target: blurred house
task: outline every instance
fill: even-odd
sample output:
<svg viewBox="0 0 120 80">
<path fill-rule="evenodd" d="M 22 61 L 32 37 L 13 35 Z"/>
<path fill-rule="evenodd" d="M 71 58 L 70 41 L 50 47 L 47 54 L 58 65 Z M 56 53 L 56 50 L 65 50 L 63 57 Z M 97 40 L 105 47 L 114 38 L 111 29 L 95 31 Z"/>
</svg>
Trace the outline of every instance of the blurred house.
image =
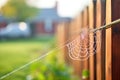
<svg viewBox="0 0 120 80">
<path fill-rule="evenodd" d="M 54 34 L 57 24 L 61 23 L 59 22 L 64 22 L 72 20 L 71 19 L 67 17 L 60 17 L 57 12 L 57 5 L 53 8 L 44 8 L 40 9 L 39 13 L 38 13 L 34 19 L 33 18 L 31 22 L 32 30 L 33 34 L 37 35 L 50 34 Z"/>
<path fill-rule="evenodd" d="M 5 28 L 7 26 L 8 22 L 8 21 L 4 16 L 0 15 L 0 29 L 3 28 Z"/>
</svg>

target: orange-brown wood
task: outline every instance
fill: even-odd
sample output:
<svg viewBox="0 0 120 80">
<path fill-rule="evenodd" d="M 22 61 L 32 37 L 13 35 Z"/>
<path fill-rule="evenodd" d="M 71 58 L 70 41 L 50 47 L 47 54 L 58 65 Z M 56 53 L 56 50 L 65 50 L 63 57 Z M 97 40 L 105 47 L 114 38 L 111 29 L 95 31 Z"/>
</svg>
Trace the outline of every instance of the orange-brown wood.
<svg viewBox="0 0 120 80">
<path fill-rule="evenodd" d="M 72 20 L 69 26 L 69 38 L 71 41 L 75 39 L 77 36 L 77 34 L 76 34 L 78 27 L 77 29 L 78 24 L 77 26 L 77 20 L 79 19 L 75 18 L 76 19 Z M 80 61 L 71 59 L 70 59 L 72 65 L 74 69 L 75 74 L 80 76 L 81 74 L 81 69 L 80 66 L 81 68 Z M 76 54 L 78 54 L 77 52 Z"/>
<path fill-rule="evenodd" d="M 88 20 L 89 22 L 89 20 L 88 7 L 84 9 L 86 10 L 83 11 L 83 23 L 82 28 L 88 28 L 89 24 Z M 85 70 L 89 70 L 89 59 L 82 61 L 83 65 L 82 71 Z M 85 45 L 83 46 L 87 46 L 89 45 Z M 85 79 L 85 80 L 89 80 L 87 79 L 89 78 Z M 88 42 L 89 41 L 85 42 L 88 43 Z M 83 77 L 83 76 L 82 75 L 82 77 Z"/>
<path fill-rule="evenodd" d="M 90 74 L 89 79 L 91 80 L 95 80 L 95 60 L 94 62 L 95 58 L 95 57 L 94 53 L 95 55 L 94 51 L 90 51 L 89 54 L 94 54 L 90 56 L 89 59 L 89 70 Z M 93 29 L 94 27 L 94 13 L 95 15 L 94 11 L 94 7 L 93 0 L 91 0 L 89 7 L 88 5 L 89 11 L 89 28 Z M 89 36 L 90 40 L 89 38 L 90 42 L 94 42 L 94 37 L 93 36 Z M 90 44 L 89 43 L 89 45 L 90 45 Z M 92 46 L 92 45 L 91 44 L 91 46 Z"/>
<path fill-rule="evenodd" d="M 102 58 L 101 54 L 100 47 L 97 47 L 96 56 L 96 73 L 97 71 L 96 76 L 97 80 L 102 80 L 102 75 L 101 62 L 101 56 Z M 100 27 L 101 25 L 101 4 L 100 0 L 97 0 L 96 11 L 96 27 Z M 97 37 L 101 37 L 98 35 L 97 33 Z"/>
<path fill-rule="evenodd" d="M 120 61 L 119 63 L 120 59 L 120 23 L 116 23 L 118 24 L 112 25 L 112 31 L 111 29 L 112 33 L 112 57 L 111 55 L 112 61 L 112 65 L 111 63 L 112 67 L 112 80 L 120 80 Z M 111 0 L 111 21 L 113 21 L 119 19 L 120 19 L 120 0 Z M 109 65 L 110 67 L 110 64 Z"/>
<path fill-rule="evenodd" d="M 105 64 L 106 68 L 106 80 L 112 80 L 112 64 L 111 66 L 112 62 L 111 64 L 112 58 L 112 47 L 111 49 L 112 43 L 111 37 L 112 38 L 111 32 L 112 34 L 111 28 L 110 28 L 106 30 L 106 56 L 105 54 L 106 58 L 106 66 Z M 111 0 L 106 0 L 106 24 L 110 23 L 111 21 Z"/>
<path fill-rule="evenodd" d="M 77 35 L 75 36 L 79 36 L 80 31 L 82 26 L 82 16 L 81 18 L 82 14 L 81 14 L 77 16 L 76 19 L 76 33 Z M 82 63 L 83 62 L 79 61 L 79 65 L 80 63 L 79 68 L 79 74 L 81 80 L 82 77 Z"/>
<path fill-rule="evenodd" d="M 105 53 L 105 48 L 104 50 L 105 46 L 105 42 L 104 44 L 105 40 L 104 35 L 104 30 L 99 33 L 101 34 L 97 33 L 96 32 L 97 38 L 96 40 L 100 39 L 99 40 L 101 41 L 101 46 L 100 46 L 97 44 L 96 60 L 96 79 L 99 80 L 104 80 L 105 78 L 105 74 L 104 76 L 105 70 L 104 72 L 105 68 L 104 64 L 106 63 L 104 61 L 105 57 L 104 59 Z M 101 0 L 97 0 L 96 9 L 96 26 L 97 28 L 101 26 L 102 26 L 102 25 L 104 22 L 105 21 L 104 18 L 105 13 L 104 12 L 104 8 L 101 8 L 105 6 L 101 4 L 105 4 L 101 2 L 103 1 Z"/>
<path fill-rule="evenodd" d="M 70 22 L 66 23 L 62 22 L 64 23 L 59 24 L 57 27 L 56 32 L 57 42 L 58 44 L 56 45 L 60 47 L 64 45 L 65 45 L 65 44 L 68 39 L 67 35 L 68 37 L 68 28 L 67 30 L 69 23 Z M 61 53 L 64 55 L 64 59 L 66 63 L 69 63 L 69 58 L 67 52 L 68 54 L 67 50 L 68 51 L 66 47 L 65 47 L 61 49 Z"/>
<path fill-rule="evenodd" d="M 76 18 L 76 25 L 75 23 L 76 27 L 76 33 L 75 33 L 78 38 L 79 35 L 81 34 L 79 34 L 83 25 L 83 13 L 81 12 Z M 80 71 L 79 72 L 80 74 L 79 75 L 81 80 L 82 80 L 82 74 L 83 66 L 83 62 L 81 61 L 79 61 L 80 65 L 79 67 Z"/>
<path fill-rule="evenodd" d="M 97 51 L 89 52 L 89 54 L 93 54 L 91 53 L 95 54 L 91 56 L 90 55 L 89 60 L 83 61 L 68 60 L 69 61 L 71 62 L 74 68 L 76 74 L 78 74 L 82 79 L 82 71 L 85 70 L 89 70 L 90 74 L 89 79 L 92 80 L 111 80 L 112 78 L 112 67 L 111 63 L 112 57 L 112 49 L 116 49 L 113 51 L 117 51 L 116 54 L 119 51 L 116 46 L 117 42 L 116 43 L 114 46 L 117 48 L 111 48 L 112 44 L 112 38 L 111 29 L 107 29 L 106 32 L 106 38 L 104 35 L 104 31 L 102 31 L 102 40 L 101 47 L 97 45 Z M 58 26 L 61 28 L 58 28 L 58 35 L 57 35 L 60 41 L 57 42 L 62 43 L 60 42 L 64 43 L 67 39 L 71 39 L 71 40 L 75 39 L 76 35 L 77 37 L 79 33 L 82 28 L 97 28 L 101 26 L 104 22 L 104 15 L 105 17 L 104 8 L 104 4 L 101 3 L 102 0 L 97 0 L 97 2 L 96 7 L 93 3 L 93 0 L 91 0 L 91 2 L 88 8 L 84 9 L 84 11 L 78 16 L 71 21 L 71 23 L 63 23 Z M 111 21 L 111 0 L 107 0 L 106 3 L 106 24 L 110 23 Z M 65 47 L 63 50 L 65 53 L 65 55 L 67 58 L 65 57 L 65 60 L 69 57 L 66 53 L 67 53 L 67 49 Z M 94 36 L 89 36 L 89 38 L 90 42 L 94 42 Z M 97 37 L 100 37 L 99 33 L 98 35 L 97 33 Z M 115 41 L 119 41 L 119 39 L 115 37 L 117 40 Z M 88 43 L 89 46 L 89 42 L 85 42 Z M 116 60 L 115 58 L 114 56 L 114 60 Z M 113 34 L 114 36 L 116 35 L 114 34 Z M 114 41 L 116 40 L 114 39 L 113 39 Z M 116 64 L 115 68 L 117 66 Z M 69 27 L 64 27 L 67 26 Z M 105 51 L 106 48 L 106 53 Z M 106 44 L 105 42 L 106 40 Z M 100 49 L 101 48 L 103 49 Z M 114 75 L 115 77 L 115 74 Z"/>
</svg>

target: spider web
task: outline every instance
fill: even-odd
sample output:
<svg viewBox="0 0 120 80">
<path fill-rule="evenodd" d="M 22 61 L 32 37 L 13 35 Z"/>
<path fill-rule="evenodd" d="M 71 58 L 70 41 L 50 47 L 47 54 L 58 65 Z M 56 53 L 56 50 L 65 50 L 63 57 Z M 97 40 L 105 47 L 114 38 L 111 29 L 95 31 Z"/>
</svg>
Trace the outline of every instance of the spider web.
<svg viewBox="0 0 120 80">
<path fill-rule="evenodd" d="M 69 47 L 68 48 L 68 54 L 71 59 L 76 60 L 84 60 L 88 59 L 91 55 L 93 55 L 98 51 L 96 50 L 100 50 L 101 46 L 101 30 L 95 31 L 94 32 L 91 30 L 87 29 L 83 29 L 80 33 L 78 37 L 77 35 L 77 38 L 76 38 L 65 46 Z"/>
</svg>

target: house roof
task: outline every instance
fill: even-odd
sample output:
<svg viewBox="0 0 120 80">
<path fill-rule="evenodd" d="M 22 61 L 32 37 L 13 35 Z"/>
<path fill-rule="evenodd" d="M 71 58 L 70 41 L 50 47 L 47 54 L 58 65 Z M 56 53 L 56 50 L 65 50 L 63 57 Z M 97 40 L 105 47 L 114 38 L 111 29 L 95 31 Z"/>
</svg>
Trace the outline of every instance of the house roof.
<svg viewBox="0 0 120 80">
<path fill-rule="evenodd" d="M 40 19 L 48 19 L 49 18 L 54 19 L 58 19 L 59 17 L 57 13 L 56 9 L 52 8 L 50 9 L 40 9 L 42 10 L 38 13 L 40 14 L 36 16 Z"/>
<path fill-rule="evenodd" d="M 2 22 L 7 21 L 5 17 L 1 15 L 0 16 L 0 22 Z"/>
<path fill-rule="evenodd" d="M 67 21 L 71 19 L 67 17 L 60 17 L 57 12 L 56 8 L 42 8 L 44 9 L 40 9 L 40 10 L 36 16 L 32 21 L 38 22 L 39 21 L 44 21 L 48 20 L 55 21 Z"/>
</svg>

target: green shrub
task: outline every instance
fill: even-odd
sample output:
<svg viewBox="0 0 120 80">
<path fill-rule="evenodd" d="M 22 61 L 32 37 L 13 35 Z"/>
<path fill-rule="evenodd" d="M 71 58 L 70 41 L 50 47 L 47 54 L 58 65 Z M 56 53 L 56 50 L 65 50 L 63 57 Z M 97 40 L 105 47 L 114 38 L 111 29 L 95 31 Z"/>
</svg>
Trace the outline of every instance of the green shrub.
<svg viewBox="0 0 120 80">
<path fill-rule="evenodd" d="M 59 58 L 55 55 L 58 53 L 54 53 L 54 55 L 52 52 L 52 54 L 46 57 L 43 61 L 32 64 L 30 69 L 31 71 L 31 75 L 33 78 L 33 80 L 77 80 L 77 77 L 73 75 L 73 71 L 72 67 L 69 66 L 64 63 L 63 59 L 59 57 Z"/>
<path fill-rule="evenodd" d="M 82 78 L 85 79 L 89 77 L 89 71 L 87 70 L 83 70 L 82 73 Z"/>
</svg>

